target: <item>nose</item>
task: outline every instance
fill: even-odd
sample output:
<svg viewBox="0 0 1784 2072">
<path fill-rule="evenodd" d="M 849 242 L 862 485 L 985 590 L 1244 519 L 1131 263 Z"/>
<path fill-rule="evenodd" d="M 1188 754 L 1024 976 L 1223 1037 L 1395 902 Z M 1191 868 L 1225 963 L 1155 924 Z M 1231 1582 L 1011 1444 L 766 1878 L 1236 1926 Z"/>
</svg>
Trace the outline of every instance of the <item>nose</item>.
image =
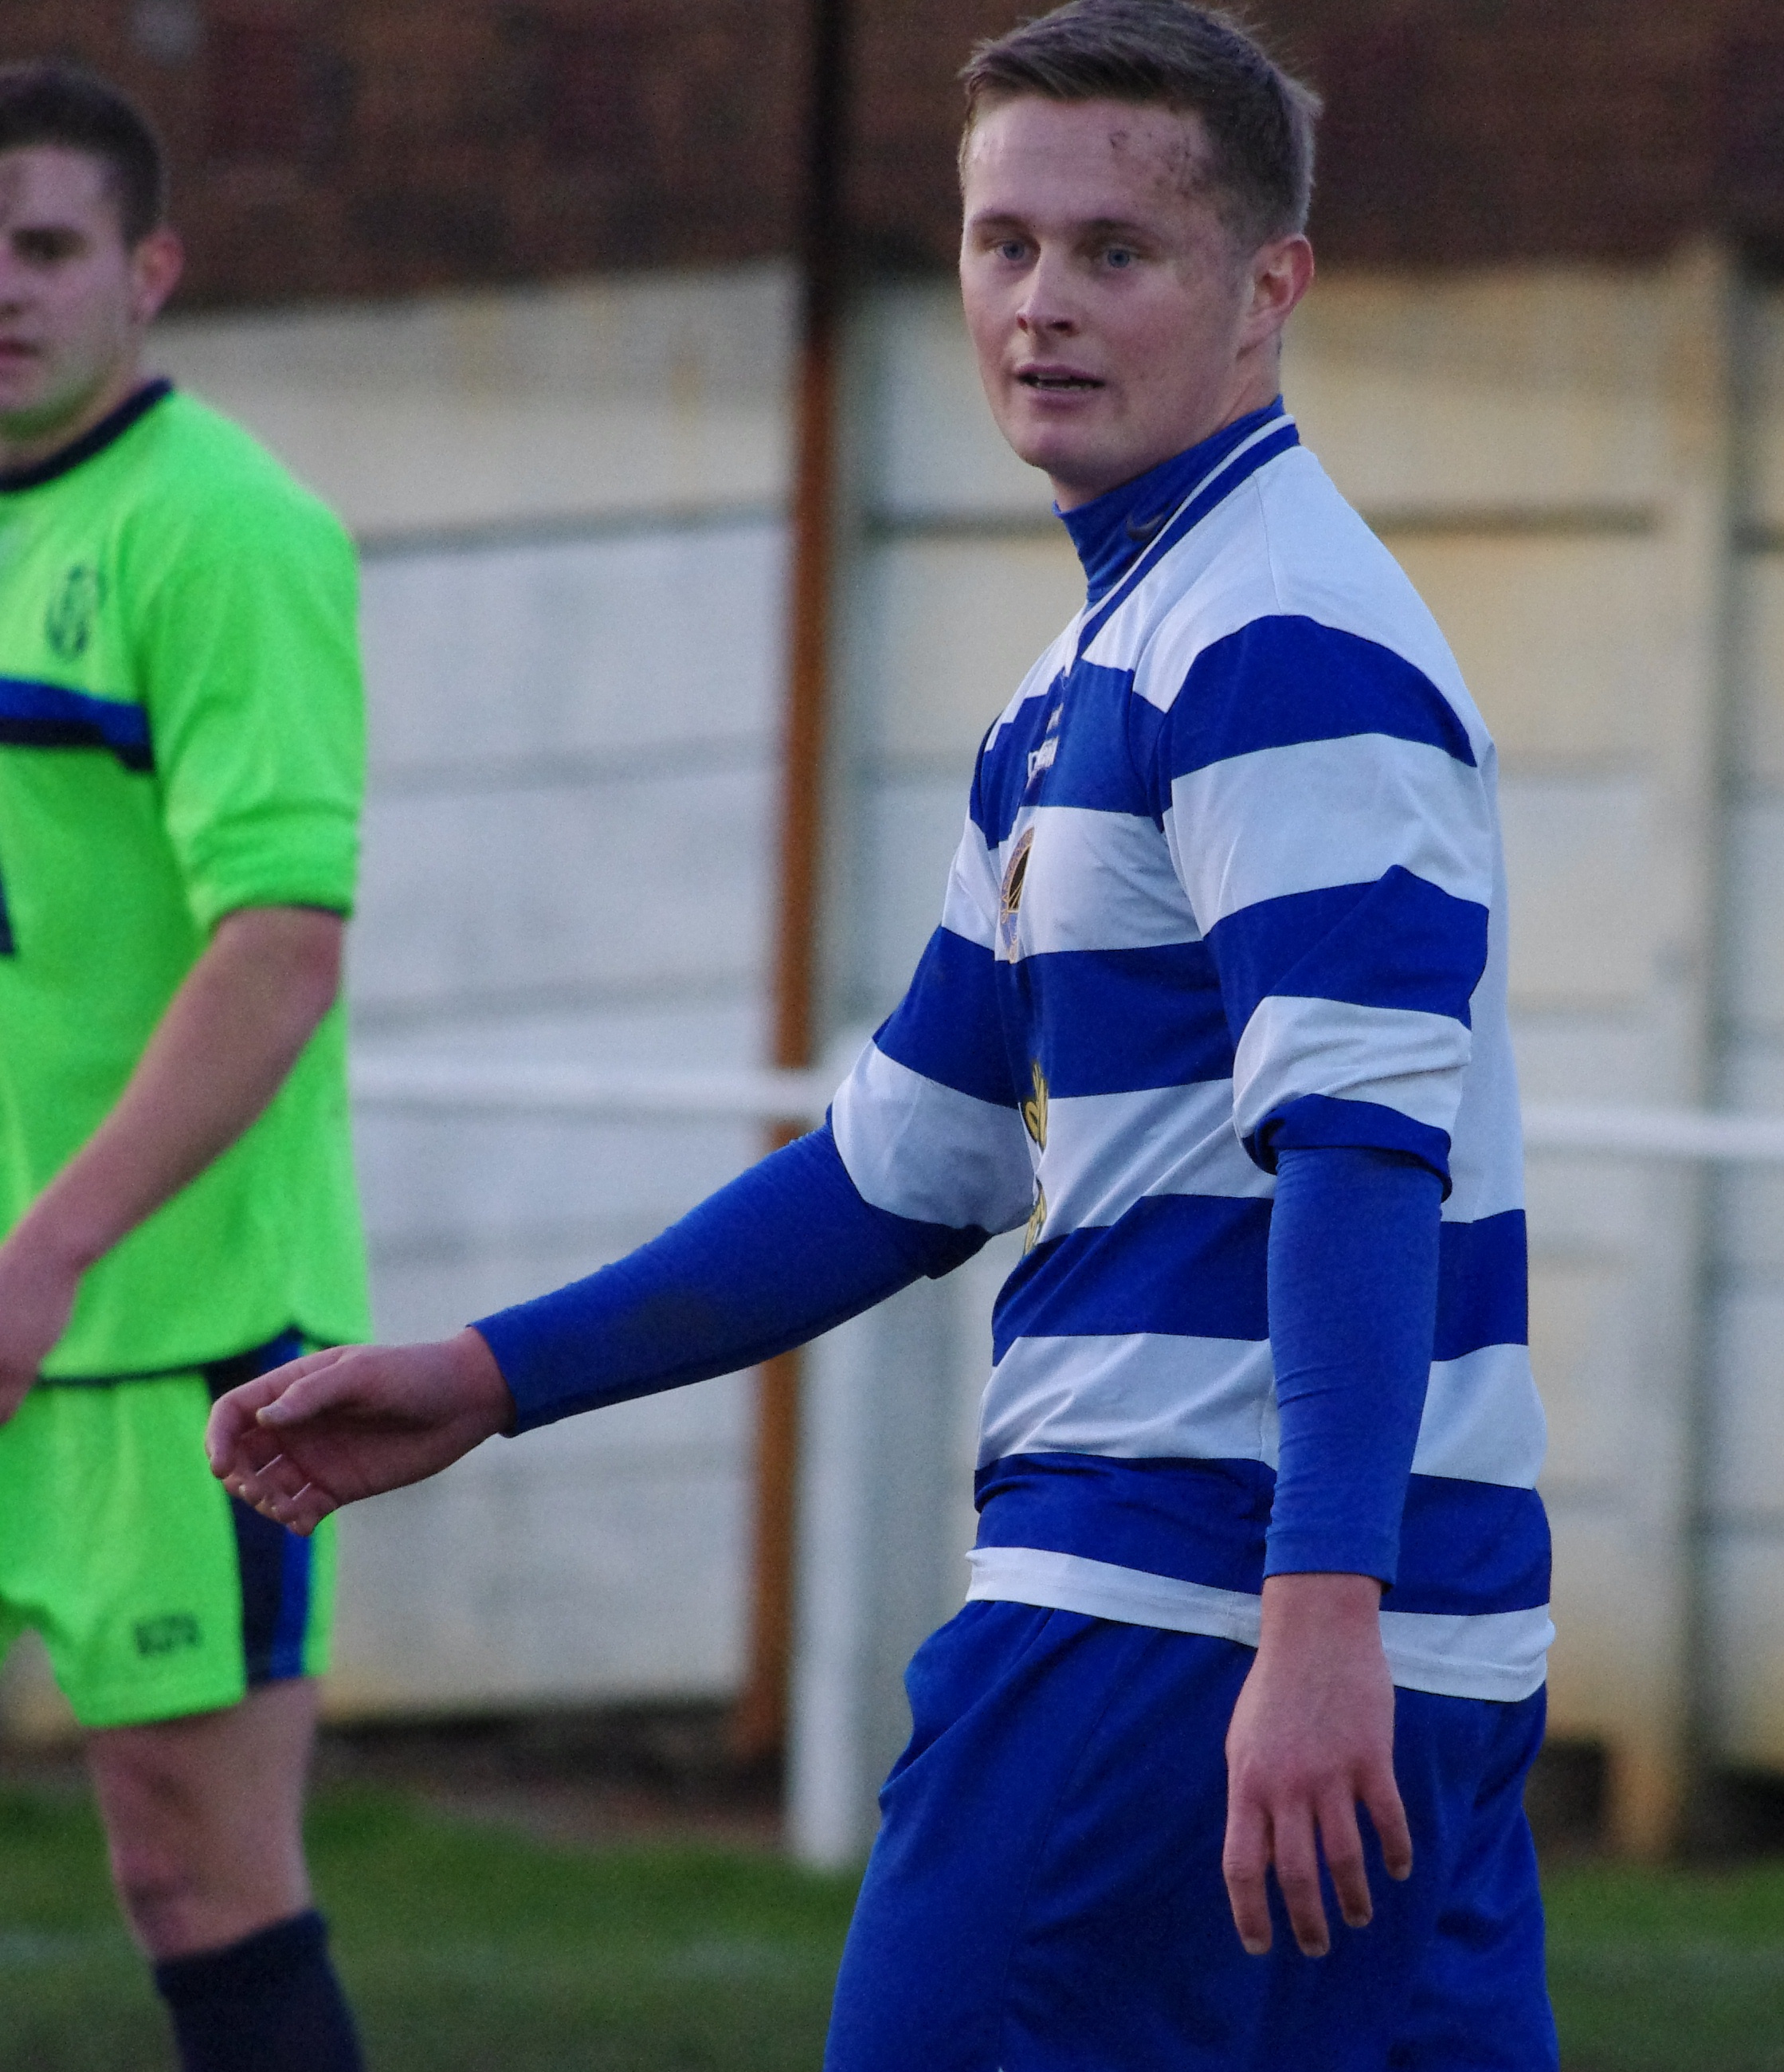
<svg viewBox="0 0 1784 2072">
<path fill-rule="evenodd" d="M 1025 292 L 1016 312 L 1017 326 L 1024 333 L 1037 339 L 1070 335 L 1078 327 L 1064 260 L 1042 248 L 1030 270 Z"/>
</svg>

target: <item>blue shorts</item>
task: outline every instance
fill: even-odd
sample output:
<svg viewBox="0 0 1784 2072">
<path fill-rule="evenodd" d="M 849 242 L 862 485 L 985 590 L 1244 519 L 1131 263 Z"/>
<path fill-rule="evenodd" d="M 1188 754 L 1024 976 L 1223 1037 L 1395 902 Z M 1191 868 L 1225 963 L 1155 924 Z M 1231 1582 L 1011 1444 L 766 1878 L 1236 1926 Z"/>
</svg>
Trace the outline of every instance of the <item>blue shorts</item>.
<svg viewBox="0 0 1784 2072">
<path fill-rule="evenodd" d="M 1367 1930 L 1346 1930 L 1327 1891 L 1335 1942 L 1325 1959 L 1299 1955 L 1272 1883 L 1276 1941 L 1267 1959 L 1246 1956 L 1232 1925 L 1220 1870 L 1226 1792 L 1223 1737 L 1252 1652 L 1235 1643 L 1006 1602 L 974 1601 L 919 1649 L 907 1674 L 915 1731 L 881 1795 L 885 1822 L 869 1861 L 838 1979 L 825 2072 L 1545 2072 L 1558 2058 L 1544 1977 L 1541 1901 L 1521 1787 L 1543 1733 L 1544 1695 L 1507 1704 L 1399 1691 L 1395 1762 L 1415 1842 L 1415 1871 L 1403 1885 L 1387 1880 L 1363 1815 L 1375 1914 Z"/>
</svg>

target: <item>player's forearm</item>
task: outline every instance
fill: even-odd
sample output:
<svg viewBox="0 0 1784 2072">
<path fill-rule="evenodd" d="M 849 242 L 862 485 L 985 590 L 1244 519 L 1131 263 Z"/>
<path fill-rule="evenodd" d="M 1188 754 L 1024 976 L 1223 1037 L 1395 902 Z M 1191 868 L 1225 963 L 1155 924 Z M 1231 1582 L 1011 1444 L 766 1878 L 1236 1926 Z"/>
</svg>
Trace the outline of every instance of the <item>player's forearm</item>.
<svg viewBox="0 0 1784 2072">
<path fill-rule="evenodd" d="M 759 1161 L 647 1245 L 584 1280 L 477 1322 L 513 1396 L 520 1431 L 594 1408 L 736 1371 L 808 1341 L 926 1274 L 943 1273 L 977 1250 L 986 1233 L 915 1222 L 870 1206 L 855 1188 L 827 1126 Z"/>
<path fill-rule="evenodd" d="M 119 1099 L 97 1131 L 35 1203 L 13 1235 L 15 1245 L 36 1248 L 72 1270 L 84 1270 L 206 1168 L 248 1128 L 269 1103 L 339 991 L 343 923 L 339 915 L 307 908 L 251 908 L 226 916 L 168 1007 Z"/>
<path fill-rule="evenodd" d="M 1269 1317 L 1280 1419 L 1278 1474 L 1266 1572 L 1348 1574 L 1393 1581 L 1401 1519 L 1428 1381 L 1435 1329 L 1441 1182 L 1425 1167 L 1384 1152 L 1323 1148 L 1285 1152 L 1280 1161 L 1269 1246 Z"/>
</svg>

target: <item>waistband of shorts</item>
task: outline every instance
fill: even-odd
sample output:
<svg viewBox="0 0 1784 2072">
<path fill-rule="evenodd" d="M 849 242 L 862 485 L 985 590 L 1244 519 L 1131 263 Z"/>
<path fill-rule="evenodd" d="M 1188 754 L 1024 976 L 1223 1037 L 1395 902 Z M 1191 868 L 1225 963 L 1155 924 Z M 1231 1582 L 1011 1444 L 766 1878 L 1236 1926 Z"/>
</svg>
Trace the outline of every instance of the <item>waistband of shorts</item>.
<svg viewBox="0 0 1784 2072">
<path fill-rule="evenodd" d="M 103 1389 L 143 1382 L 191 1378 L 203 1379 L 214 1399 L 245 1382 L 300 1356 L 314 1347 L 294 1327 L 289 1327 L 274 1337 L 253 1347 L 208 1362 L 188 1362 L 162 1367 L 128 1371 L 102 1375 L 39 1375 L 37 1387 L 57 1389 Z"/>
</svg>

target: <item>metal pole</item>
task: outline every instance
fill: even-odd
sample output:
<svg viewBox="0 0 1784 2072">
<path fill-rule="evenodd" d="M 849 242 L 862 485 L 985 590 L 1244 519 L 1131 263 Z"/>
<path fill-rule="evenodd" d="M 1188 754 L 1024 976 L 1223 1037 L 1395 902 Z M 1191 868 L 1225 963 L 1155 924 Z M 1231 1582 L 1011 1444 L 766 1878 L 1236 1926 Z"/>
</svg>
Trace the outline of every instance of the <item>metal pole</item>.
<svg viewBox="0 0 1784 2072">
<path fill-rule="evenodd" d="M 837 463 L 836 417 L 839 335 L 845 274 L 843 175 L 846 142 L 847 0 L 809 0 L 808 87 L 800 230 L 802 302 L 797 388 L 789 632 L 773 1026 L 773 1064 L 784 1071 L 809 1069 L 816 1038 L 816 943 L 825 742 L 832 648 Z M 789 1353 L 766 1363 L 761 1371 L 758 1410 L 750 1652 L 746 1684 L 733 1719 L 733 1745 L 744 1759 L 759 1759 L 779 1752 L 784 1741 L 794 1573 L 793 1511 L 798 1441 L 799 1356 Z M 776 1131 L 771 1143 L 786 1142 L 789 1133 Z"/>
</svg>

